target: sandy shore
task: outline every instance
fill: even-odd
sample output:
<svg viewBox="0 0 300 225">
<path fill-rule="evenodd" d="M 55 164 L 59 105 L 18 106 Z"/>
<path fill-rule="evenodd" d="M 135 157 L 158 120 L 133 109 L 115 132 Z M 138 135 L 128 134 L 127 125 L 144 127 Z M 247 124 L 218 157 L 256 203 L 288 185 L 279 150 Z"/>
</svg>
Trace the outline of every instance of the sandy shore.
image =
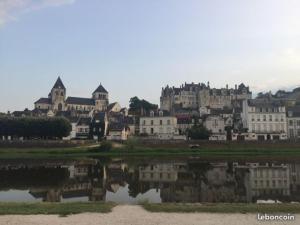
<svg viewBox="0 0 300 225">
<path fill-rule="evenodd" d="M 63 217 L 52 215 L 13 216 L 0 216 L 0 224 L 3 225 L 96 225 L 150 225 L 194 225 L 198 224 L 205 225 L 247 225 L 270 224 L 275 225 L 279 224 L 281 225 L 285 224 L 292 225 L 300 224 L 300 215 L 296 215 L 296 221 L 280 222 L 262 222 L 258 221 L 255 214 L 210 214 L 204 213 L 186 214 L 174 213 L 170 214 L 164 213 L 150 213 L 138 206 L 132 206 L 122 205 L 114 208 L 112 213 L 104 214 L 94 214 L 88 213 Z"/>
</svg>

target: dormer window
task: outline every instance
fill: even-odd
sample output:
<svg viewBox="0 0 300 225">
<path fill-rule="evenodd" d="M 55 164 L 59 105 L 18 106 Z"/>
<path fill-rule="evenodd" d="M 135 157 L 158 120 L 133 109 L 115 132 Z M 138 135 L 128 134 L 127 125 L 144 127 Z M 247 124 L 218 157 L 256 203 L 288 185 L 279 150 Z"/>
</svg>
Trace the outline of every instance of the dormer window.
<svg viewBox="0 0 300 225">
<path fill-rule="evenodd" d="M 154 111 L 150 111 L 150 117 L 154 117 Z"/>
<path fill-rule="evenodd" d="M 163 111 L 159 111 L 159 116 L 162 117 L 163 115 Z"/>
</svg>

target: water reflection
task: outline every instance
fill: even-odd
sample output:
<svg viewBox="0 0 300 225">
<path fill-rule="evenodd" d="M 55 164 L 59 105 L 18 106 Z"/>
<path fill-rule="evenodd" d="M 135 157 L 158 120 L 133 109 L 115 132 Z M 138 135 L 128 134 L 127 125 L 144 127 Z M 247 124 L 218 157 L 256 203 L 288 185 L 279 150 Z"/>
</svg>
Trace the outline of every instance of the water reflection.
<svg viewBox="0 0 300 225">
<path fill-rule="evenodd" d="M 163 202 L 242 202 L 247 203 L 265 200 L 271 200 L 284 202 L 299 201 L 300 185 L 300 163 L 256 162 L 208 162 L 193 158 L 173 160 L 145 159 L 132 160 L 103 158 L 95 159 L 67 161 L 27 161 L 21 163 L 17 161 L 0 161 L 0 201 L 39 201 L 54 202 L 77 201 L 110 201 L 126 203 L 137 203 L 145 200 L 156 203 Z"/>
</svg>

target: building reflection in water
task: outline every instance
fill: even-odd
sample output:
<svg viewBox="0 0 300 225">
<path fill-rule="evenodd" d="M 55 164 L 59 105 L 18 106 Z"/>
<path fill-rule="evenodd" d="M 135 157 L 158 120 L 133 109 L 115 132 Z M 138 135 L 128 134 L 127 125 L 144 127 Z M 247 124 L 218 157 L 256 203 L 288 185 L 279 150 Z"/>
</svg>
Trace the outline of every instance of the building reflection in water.
<svg viewBox="0 0 300 225">
<path fill-rule="evenodd" d="M 151 160 L 143 159 L 132 162 L 121 159 L 94 159 L 70 161 L 32 162 L 0 162 L 0 197 L 13 190 L 28 190 L 28 193 L 36 199 L 48 202 L 79 201 L 112 201 L 133 203 L 144 199 L 150 202 L 187 202 L 191 203 L 200 202 L 242 202 L 246 203 L 253 202 L 271 200 L 283 202 L 299 201 L 300 185 L 300 163 L 285 163 L 261 162 L 257 163 L 223 162 L 208 162 L 193 158 L 182 160 Z"/>
</svg>

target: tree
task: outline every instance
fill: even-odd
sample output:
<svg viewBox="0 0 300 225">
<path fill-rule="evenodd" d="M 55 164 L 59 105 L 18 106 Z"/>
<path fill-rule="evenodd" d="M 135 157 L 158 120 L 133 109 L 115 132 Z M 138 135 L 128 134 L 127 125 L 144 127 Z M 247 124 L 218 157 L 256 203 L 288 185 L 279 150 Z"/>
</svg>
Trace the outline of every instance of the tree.
<svg viewBox="0 0 300 225">
<path fill-rule="evenodd" d="M 68 136 L 70 133 L 72 128 L 70 122 L 64 118 L 57 117 L 55 118 L 36 118 L 30 117 L 20 118 L 4 117 L 0 117 L 0 136 L 23 137 L 27 139 L 34 138 L 39 138 L 43 139 L 52 138 L 60 138 Z"/>
<path fill-rule="evenodd" d="M 140 113 L 143 111 L 145 111 L 147 112 L 151 110 L 157 110 L 159 105 L 153 104 L 143 99 L 141 101 L 137 96 L 130 98 L 130 106 L 129 104 L 130 109 L 129 109 L 131 112 Z"/>
<path fill-rule="evenodd" d="M 207 128 L 202 125 L 195 125 L 190 129 L 188 131 L 188 137 L 193 140 L 208 140 L 211 134 L 211 133 Z"/>
</svg>

